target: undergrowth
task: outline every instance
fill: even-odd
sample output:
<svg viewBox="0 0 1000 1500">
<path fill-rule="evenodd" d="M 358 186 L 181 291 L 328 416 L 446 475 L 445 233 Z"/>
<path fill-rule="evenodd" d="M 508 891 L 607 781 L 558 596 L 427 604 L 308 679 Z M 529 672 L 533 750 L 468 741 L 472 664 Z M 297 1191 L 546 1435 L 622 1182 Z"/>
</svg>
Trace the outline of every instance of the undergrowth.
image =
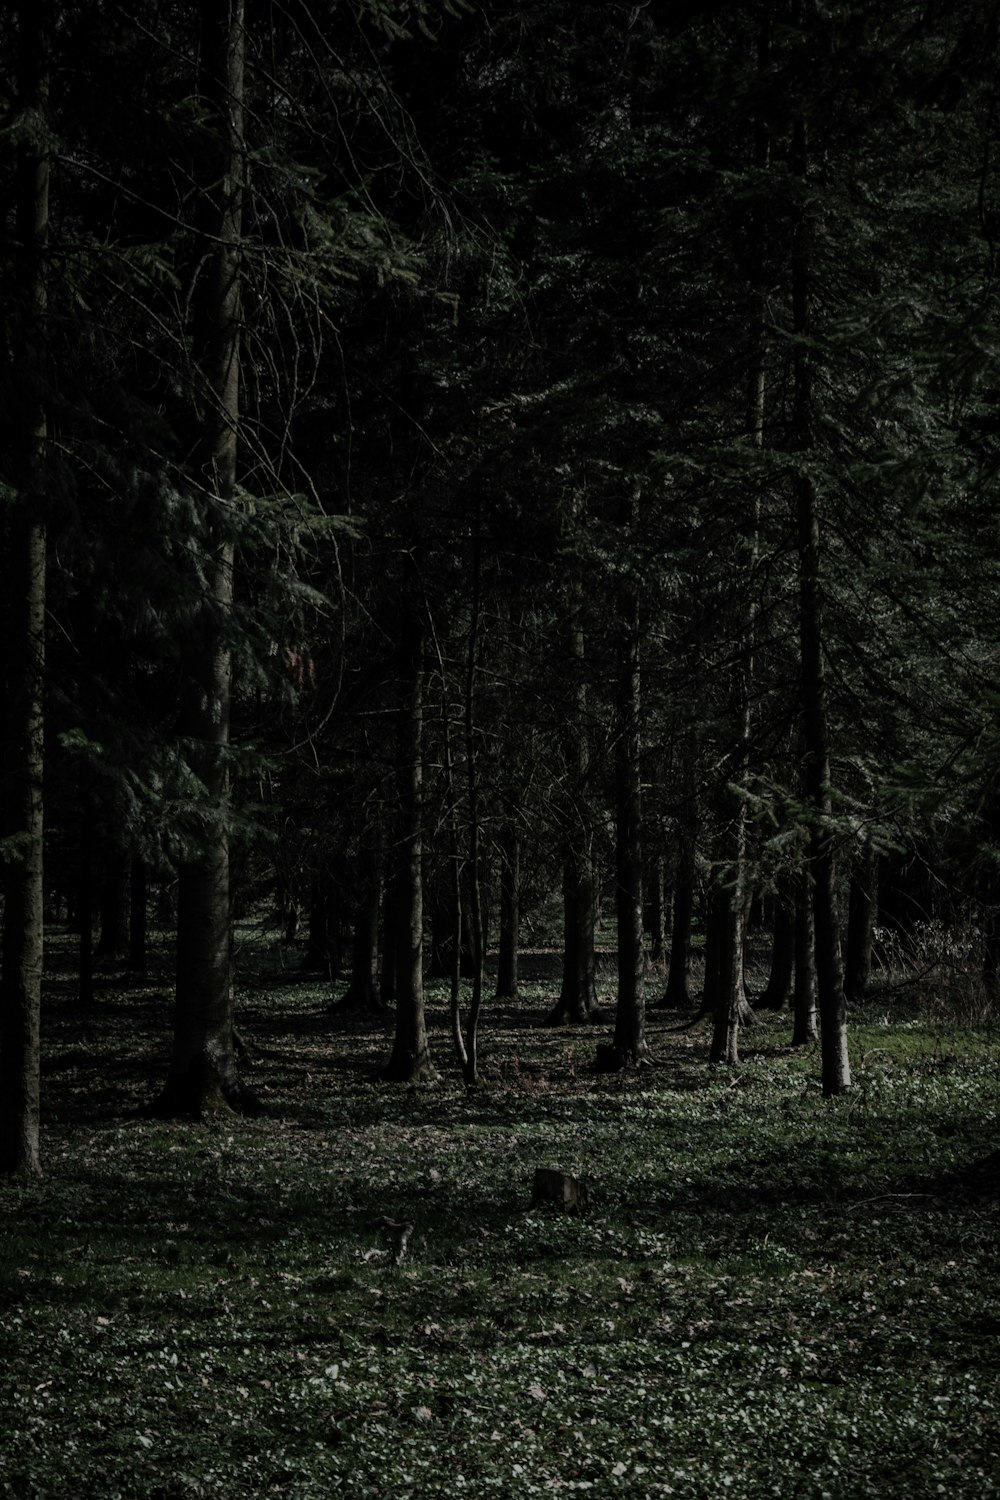
<svg viewBox="0 0 1000 1500">
<path fill-rule="evenodd" d="M 819 1095 L 817 1056 L 788 1048 L 788 1019 L 768 1017 L 747 1036 L 740 1069 L 709 1073 L 706 1035 L 675 1030 L 681 1017 L 651 1013 L 652 1069 L 607 1078 L 589 1072 L 595 1032 L 542 1030 L 549 991 L 529 985 L 522 1003 L 490 1011 L 483 1036 L 486 1087 L 466 1094 L 449 1059 L 445 995 L 432 990 L 432 1037 L 443 1076 L 438 1086 L 403 1090 L 374 1081 L 388 1050 L 388 1022 L 329 1013 L 325 988 L 267 972 L 245 987 L 240 1014 L 268 1117 L 197 1126 L 152 1122 L 142 1112 L 163 1076 L 170 1024 L 165 984 L 105 985 L 93 1013 L 76 1015 L 69 983 L 54 975 L 46 1008 L 45 1179 L 0 1187 L 4 1231 L 0 1256 L 0 1494 L 15 1497 L 373 1497 L 560 1494 L 785 1497 L 981 1496 L 1000 1493 L 997 1418 L 1000 1318 L 996 1288 L 997 1076 L 994 1032 L 877 1004 L 854 1020 L 855 1089 L 832 1103 Z M 531 1175 L 542 1164 L 586 1177 L 590 1209 L 576 1218 L 529 1207 Z"/>
</svg>

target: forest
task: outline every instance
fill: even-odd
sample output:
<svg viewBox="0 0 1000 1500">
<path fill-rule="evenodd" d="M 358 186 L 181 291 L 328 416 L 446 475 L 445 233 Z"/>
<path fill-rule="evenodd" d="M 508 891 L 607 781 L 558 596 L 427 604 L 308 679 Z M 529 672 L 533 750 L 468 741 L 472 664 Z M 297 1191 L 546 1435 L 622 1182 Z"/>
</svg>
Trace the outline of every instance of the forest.
<svg viewBox="0 0 1000 1500">
<path fill-rule="evenodd" d="M 1000 163 L 1000 9 L 995 0 L 605 0 L 0 0 L 3 321 L 0 330 L 0 1203 L 5 1219 L 0 1337 L 17 1391 L 10 1495 L 380 1494 L 448 1495 L 584 1488 L 691 1494 L 994 1494 L 997 1317 L 966 1300 L 956 1267 L 988 1266 L 997 1186 L 995 1025 L 1000 999 Z M 674 1468 L 640 1398 L 659 1383 L 673 1390 Z M 531 1170 L 559 1166 L 569 1197 L 554 1207 L 531 1201 Z M 781 1449 L 785 1478 L 758 1456 L 725 1467 L 754 1433 Z M 933 1377 L 915 1394 L 907 1366 L 921 1349 Z M 877 1349 L 862 1313 L 887 1305 Z M 448 1478 L 420 1470 L 435 1445 Z"/>
<path fill-rule="evenodd" d="M 160 896 L 177 941 L 175 1048 L 161 1106 L 187 1114 L 243 1095 L 233 1046 L 231 919 L 267 901 L 361 1008 L 396 1005 L 391 1076 L 414 1079 L 430 1070 L 421 971 L 455 972 L 457 1046 L 474 1083 L 486 952 L 499 945 L 498 994 L 516 996 L 518 948 L 555 899 L 564 963 L 551 1022 L 581 1022 L 595 1008 L 595 931 L 619 953 L 609 1068 L 643 1060 L 645 999 L 713 1016 L 712 1060 L 734 1062 L 751 1009 L 742 972 L 748 930 L 772 933 L 773 975 L 757 1004 L 794 1007 L 796 1041 L 820 1034 L 824 1090 L 850 1084 L 845 1003 L 869 984 L 874 933 L 963 956 L 971 985 L 997 985 L 996 729 L 995 28 L 993 7 L 645 6 L 372 4 L 24 8 L 8 62 L 4 480 L 3 1160 L 30 1172 L 37 1156 L 37 1016 L 45 903 L 81 930 L 80 1005 L 89 1005 L 96 906 L 104 948 L 118 949 L 131 906 L 131 964 L 142 972 L 147 900 Z M 704 990 L 690 988 L 694 931 L 704 937 Z M 470 1015 L 459 1025 L 459 982 L 471 977 Z"/>
</svg>

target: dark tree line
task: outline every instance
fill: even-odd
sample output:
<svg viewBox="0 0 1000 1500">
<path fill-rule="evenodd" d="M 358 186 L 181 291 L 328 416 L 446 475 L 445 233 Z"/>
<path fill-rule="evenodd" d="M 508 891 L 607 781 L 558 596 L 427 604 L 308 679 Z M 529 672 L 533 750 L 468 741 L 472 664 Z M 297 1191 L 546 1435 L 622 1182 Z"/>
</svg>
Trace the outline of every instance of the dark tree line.
<svg viewBox="0 0 1000 1500">
<path fill-rule="evenodd" d="M 796 1042 L 819 1035 L 826 1093 L 850 1086 L 845 1002 L 866 992 L 876 924 L 904 932 L 918 914 L 972 933 L 987 984 L 1000 972 L 996 840 L 996 5 L 879 7 L 794 0 L 669 7 L 444 0 L 216 0 L 142 8 L 101 3 L 6 6 L 3 75 L 2 693 L 3 941 L 0 1158 L 8 1170 L 38 1171 L 38 1038 L 43 902 L 65 898 L 81 931 L 81 1004 L 90 1000 L 91 889 L 103 883 L 108 951 L 126 944 L 141 971 L 149 886 L 170 892 L 178 942 L 173 1062 L 157 1107 L 172 1114 L 257 1106 L 238 1071 L 232 1000 L 233 914 L 266 896 L 353 1006 L 396 1006 L 388 1077 L 423 1078 L 433 1071 L 422 1004 L 427 966 L 451 979 L 454 1048 L 474 1083 L 489 945 L 499 947 L 498 994 L 516 999 L 521 924 L 556 896 L 563 911 L 563 978 L 552 1025 L 598 1016 L 596 933 L 606 920 L 619 956 L 611 1040 L 597 1049 L 603 1068 L 645 1062 L 645 999 L 713 1016 L 712 1061 L 734 1063 L 755 1006 L 792 1007 Z M 745 944 L 764 923 L 774 954 L 765 992 L 747 993 Z M 691 991 L 694 931 L 704 943 L 704 988 Z"/>
</svg>

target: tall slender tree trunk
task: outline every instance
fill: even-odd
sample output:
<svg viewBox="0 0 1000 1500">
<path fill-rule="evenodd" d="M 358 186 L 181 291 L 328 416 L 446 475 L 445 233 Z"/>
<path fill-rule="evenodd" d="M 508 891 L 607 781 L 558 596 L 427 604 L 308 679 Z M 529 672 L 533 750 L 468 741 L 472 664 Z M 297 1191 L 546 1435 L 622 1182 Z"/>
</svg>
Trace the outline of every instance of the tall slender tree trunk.
<svg viewBox="0 0 1000 1500">
<path fill-rule="evenodd" d="M 873 938 L 877 911 L 878 860 L 872 842 L 867 838 L 855 856 L 850 878 L 844 986 L 846 999 L 854 1002 L 863 998 L 871 982 Z"/>
<path fill-rule="evenodd" d="M 377 840 L 363 841 L 357 859 L 357 891 L 353 916 L 350 983 L 341 1003 L 344 1008 L 378 1013 L 384 1009 L 378 986 L 378 952 L 380 901 L 380 853 Z"/>
<path fill-rule="evenodd" d="M 396 1015 L 393 1048 L 383 1075 L 390 1081 L 411 1082 L 430 1080 L 436 1076 L 431 1057 L 426 1027 L 423 979 L 423 636 L 418 612 L 414 607 L 404 615 L 397 750 L 398 817 L 395 934 Z"/>
<path fill-rule="evenodd" d="M 698 794 L 697 756 L 693 732 L 685 749 L 684 780 L 685 806 L 677 828 L 678 847 L 675 866 L 668 976 L 663 996 L 659 1004 L 665 1009 L 692 1010 L 691 979 L 692 939 L 697 875 L 697 854 L 700 818 Z"/>
<path fill-rule="evenodd" d="M 564 903 L 564 940 L 562 984 L 559 998 L 546 1019 L 548 1025 L 576 1024 L 588 1021 L 596 1009 L 596 971 L 595 934 L 597 910 L 597 887 L 592 848 L 593 838 L 587 788 L 590 754 L 587 724 L 587 688 L 584 674 L 585 646 L 581 616 L 582 590 L 579 578 L 574 576 L 566 586 L 566 632 L 568 664 L 573 676 L 566 730 L 565 756 L 570 792 L 567 822 L 563 885 Z"/>
<path fill-rule="evenodd" d="M 644 926 L 649 936 L 649 956 L 652 964 L 658 966 L 662 964 L 666 953 L 668 934 L 666 917 L 667 905 L 665 898 L 665 860 L 661 844 L 662 832 L 659 826 L 652 832 L 647 825 L 644 829 L 647 840 L 656 843 L 653 851 L 644 858 L 643 888 Z"/>
<path fill-rule="evenodd" d="M 324 862 L 312 874 L 308 916 L 306 949 L 304 963 L 308 970 L 318 970 L 330 981 L 336 980 L 340 976 L 342 959 L 340 927 L 341 925 L 337 885 L 333 873 Z"/>
<path fill-rule="evenodd" d="M 30 0 L 19 7 L 19 113 L 24 134 L 17 161 L 17 363 L 25 446 L 16 498 L 8 515 L 6 576 L 9 588 L 4 772 L 7 819 L 1 831 L 11 842 L 6 845 L 0 989 L 0 1172 L 30 1176 L 40 1175 L 40 1023 L 44 928 L 43 889 L 43 807 L 46 541 L 44 514 L 45 467 L 48 447 L 47 390 L 47 262 L 50 166 L 45 143 L 49 84 L 47 54 L 51 16 L 47 0 Z"/>
<path fill-rule="evenodd" d="M 851 1087 L 846 1014 L 836 895 L 827 697 L 824 664 L 819 512 L 816 489 L 806 464 L 813 445 L 813 389 L 810 338 L 811 217 L 806 201 L 799 208 L 792 246 L 793 329 L 796 339 L 794 362 L 794 426 L 801 464 L 793 479 L 799 560 L 799 617 L 804 797 L 809 810 L 809 866 L 812 879 L 816 967 L 824 1095 L 835 1095 Z M 807 189 L 808 151 L 805 119 L 797 115 L 793 122 L 792 165 L 803 199 Z"/>
<path fill-rule="evenodd" d="M 750 785 L 750 758 L 752 742 L 752 696 L 757 609 L 755 596 L 760 516 L 759 492 L 755 486 L 739 519 L 734 575 L 739 599 L 736 625 L 737 659 L 732 675 L 731 698 L 735 715 L 733 752 L 727 757 L 727 784 L 722 798 L 725 847 L 720 870 L 726 897 L 719 910 L 719 992 L 715 1007 L 710 1062 L 736 1064 L 739 1056 L 739 1024 L 751 1019 L 744 978 L 745 920 L 751 892 L 747 858 L 747 795 Z M 764 208 L 758 204 L 751 223 L 753 280 L 749 321 L 746 399 L 747 439 L 754 452 L 761 453 L 764 440 L 766 330 L 766 303 L 763 268 L 767 234 Z M 769 164 L 770 146 L 767 124 L 760 115 L 755 124 L 754 167 L 761 174 Z M 771 15 L 765 5 L 758 40 L 758 74 L 762 76 L 769 60 Z"/>
<path fill-rule="evenodd" d="M 641 711 L 639 602 L 637 596 L 629 589 L 623 600 L 623 620 L 616 717 L 617 738 L 615 760 L 616 802 L 616 901 L 618 973 L 615 1025 L 611 1059 L 604 1055 L 605 1064 L 612 1060 L 616 1067 L 640 1061 L 647 1053 L 645 1034 L 645 987 L 643 930 L 641 765 L 640 758 L 640 715 Z M 635 502 L 631 502 L 627 519 L 630 529 L 635 517 Z"/>
<path fill-rule="evenodd" d="M 803 868 L 796 877 L 795 910 L 795 966 L 793 1000 L 793 1046 L 805 1046 L 817 1038 L 817 988 L 813 896 L 808 868 Z"/>
<path fill-rule="evenodd" d="M 379 974 L 379 998 L 386 1005 L 395 1002 L 398 986 L 398 963 L 399 945 L 397 937 L 401 902 L 399 897 L 400 863 L 398 851 L 392 850 L 387 858 L 383 884 L 385 895 L 384 899 L 379 943 L 381 958 Z"/>
<path fill-rule="evenodd" d="M 82 808 L 79 841 L 79 861 L 76 905 L 79 928 L 78 967 L 78 1000 L 82 1011 L 89 1010 L 95 1004 L 94 975 L 94 929 L 95 817 L 93 797 L 84 789 L 81 796 Z"/>
<path fill-rule="evenodd" d="M 481 512 L 477 495 L 473 536 L 473 581 L 470 626 L 467 653 L 464 710 L 465 748 L 469 833 L 467 869 L 468 904 L 473 967 L 471 1000 L 466 1024 L 464 1077 L 468 1087 L 478 1083 L 478 1033 L 484 989 L 485 949 L 485 929 L 482 896 L 480 795 L 476 746 L 476 693 L 482 601 Z"/>
<path fill-rule="evenodd" d="M 758 1008 L 780 1011 L 787 1007 L 791 995 L 795 961 L 795 913 L 794 892 L 790 887 L 788 878 L 783 876 L 779 881 L 773 904 L 774 909 L 770 971 L 766 987 L 756 1002 Z"/>
<path fill-rule="evenodd" d="M 520 937 L 520 841 L 517 830 L 509 823 L 501 837 L 499 947 L 496 998 L 514 1001 L 518 1000 L 518 968 Z"/>
<path fill-rule="evenodd" d="M 237 1080 L 233 1024 L 228 756 L 231 690 L 231 656 L 227 637 L 233 606 L 233 540 L 229 512 L 235 501 L 240 402 L 241 247 L 244 171 L 244 68 L 245 42 L 243 0 L 201 0 L 199 95 L 206 114 L 204 172 L 199 199 L 199 255 L 192 295 L 195 402 L 199 433 L 192 478 L 205 521 L 204 588 L 184 656 L 180 712 L 181 733 L 189 744 L 193 767 L 205 789 L 205 836 L 200 854 L 179 866 L 178 888 L 176 1002 L 172 1061 L 158 1109 L 162 1113 L 200 1116 L 227 1107 L 252 1107 L 255 1101 Z"/>
</svg>

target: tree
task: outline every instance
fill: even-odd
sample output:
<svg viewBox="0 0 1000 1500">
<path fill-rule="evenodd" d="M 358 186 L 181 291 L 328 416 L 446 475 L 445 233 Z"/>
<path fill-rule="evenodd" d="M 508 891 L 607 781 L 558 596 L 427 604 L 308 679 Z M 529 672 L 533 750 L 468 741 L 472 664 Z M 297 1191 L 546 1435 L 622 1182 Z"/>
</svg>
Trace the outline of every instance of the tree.
<svg viewBox="0 0 1000 1500">
<path fill-rule="evenodd" d="M 432 1062 L 426 1025 L 423 980 L 423 739 L 424 689 L 423 630 L 419 592 L 419 575 L 411 559 L 407 566 L 407 583 L 410 594 L 402 619 L 397 717 L 397 816 L 395 822 L 396 876 L 395 886 L 396 1008 L 393 1047 L 383 1075 L 392 1082 L 431 1081 L 437 1074 Z"/>
<path fill-rule="evenodd" d="M 824 659 L 819 505 L 814 480 L 809 468 L 814 423 L 812 355 L 809 347 L 811 304 L 811 213 L 806 184 L 808 165 L 807 120 L 801 112 L 792 121 L 791 165 L 802 195 L 795 223 L 791 262 L 792 330 L 796 340 L 793 359 L 793 432 L 798 458 L 793 477 L 799 568 L 799 635 L 801 678 L 803 791 L 808 814 L 809 875 L 812 884 L 817 984 L 824 1094 L 835 1095 L 849 1088 L 851 1080 L 847 1046 L 846 1017 L 837 899 L 827 699 Z"/>
<path fill-rule="evenodd" d="M 24 3 L 18 11 L 19 72 L 17 198 L 17 272 L 18 312 L 14 366 L 22 451 L 13 482 L 6 532 L 8 598 L 3 773 L 8 826 L 2 828 L 4 896 L 0 990 L 0 1171 L 39 1175 L 40 1020 L 44 930 L 43 897 L 43 805 L 46 565 L 45 490 L 49 440 L 47 334 L 48 300 L 46 254 L 49 230 L 50 143 L 47 117 L 51 13 L 48 4 Z"/>
<path fill-rule="evenodd" d="M 618 956 L 618 981 L 613 1051 L 616 1064 L 641 1061 L 648 1051 L 645 1039 L 645 959 L 643 943 L 641 753 L 640 616 L 638 593 L 626 588 L 622 602 L 620 626 L 621 644 L 616 722 L 615 776 L 616 792 L 616 921 Z"/>
<path fill-rule="evenodd" d="M 190 743 L 191 767 L 202 789 L 203 843 L 196 857 L 183 859 L 178 874 L 177 984 L 173 1052 L 168 1076 L 158 1111 L 200 1114 L 252 1102 L 237 1078 L 233 1025 L 228 807 L 231 682 L 230 622 L 233 606 L 234 531 L 228 513 L 236 503 L 240 404 L 241 272 L 244 175 L 244 90 L 245 38 L 243 0 L 202 0 L 198 96 L 205 113 L 203 177 L 198 197 L 199 236 L 192 290 L 193 307 L 192 362 L 198 430 L 190 476 L 193 498 L 203 522 L 203 591 L 190 624 L 183 659 L 180 719 L 182 736 Z"/>
</svg>

